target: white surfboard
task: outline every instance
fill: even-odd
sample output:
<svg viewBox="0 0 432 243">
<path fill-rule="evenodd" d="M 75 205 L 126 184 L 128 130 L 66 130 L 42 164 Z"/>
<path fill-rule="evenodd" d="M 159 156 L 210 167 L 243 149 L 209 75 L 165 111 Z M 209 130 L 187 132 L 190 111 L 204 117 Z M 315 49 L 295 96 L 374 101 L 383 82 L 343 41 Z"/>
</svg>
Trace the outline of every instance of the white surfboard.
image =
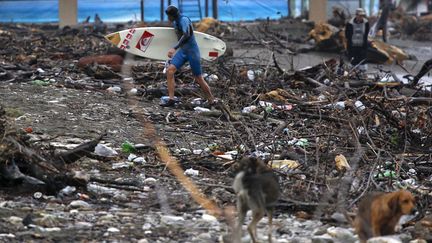
<svg viewBox="0 0 432 243">
<path fill-rule="evenodd" d="M 109 34 L 104 37 L 118 47 L 125 50 L 127 52 L 140 56 L 158 60 L 168 60 L 167 54 L 169 49 L 173 47 L 178 41 L 174 28 L 164 27 L 147 27 L 143 28 L 133 28 Z M 223 55 L 226 49 L 226 44 L 221 40 L 205 33 L 194 31 L 195 38 L 199 48 L 202 59 L 212 61 Z"/>
</svg>

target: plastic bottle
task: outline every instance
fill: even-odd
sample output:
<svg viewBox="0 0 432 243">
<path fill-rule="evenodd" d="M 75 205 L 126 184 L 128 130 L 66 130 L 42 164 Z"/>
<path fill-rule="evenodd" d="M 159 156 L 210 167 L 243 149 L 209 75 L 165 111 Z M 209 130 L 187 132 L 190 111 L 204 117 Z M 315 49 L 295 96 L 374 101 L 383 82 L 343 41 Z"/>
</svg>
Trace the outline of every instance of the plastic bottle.
<svg viewBox="0 0 432 243">
<path fill-rule="evenodd" d="M 165 104 L 170 100 L 169 96 L 162 96 L 160 99 L 160 104 Z M 174 99 L 177 103 L 178 101 L 178 97 L 174 97 Z"/>
<path fill-rule="evenodd" d="M 254 81 L 255 77 L 255 75 L 254 71 L 250 70 L 247 71 L 247 76 L 250 81 Z"/>
<path fill-rule="evenodd" d="M 164 65 L 163 73 L 165 74 L 168 67 L 171 63 L 171 60 L 167 60 Z"/>
</svg>

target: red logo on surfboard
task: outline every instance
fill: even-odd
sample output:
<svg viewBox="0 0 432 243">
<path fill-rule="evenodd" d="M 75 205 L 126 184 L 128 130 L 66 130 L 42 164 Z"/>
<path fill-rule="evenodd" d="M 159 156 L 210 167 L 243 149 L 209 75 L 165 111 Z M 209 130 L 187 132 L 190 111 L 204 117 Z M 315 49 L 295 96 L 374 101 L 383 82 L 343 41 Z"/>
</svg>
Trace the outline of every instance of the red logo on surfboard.
<svg viewBox="0 0 432 243">
<path fill-rule="evenodd" d="M 145 31 L 139 40 L 136 46 L 136 48 L 137 48 L 143 52 L 145 52 L 148 47 L 150 44 L 154 36 L 153 34 L 147 31 Z"/>
</svg>

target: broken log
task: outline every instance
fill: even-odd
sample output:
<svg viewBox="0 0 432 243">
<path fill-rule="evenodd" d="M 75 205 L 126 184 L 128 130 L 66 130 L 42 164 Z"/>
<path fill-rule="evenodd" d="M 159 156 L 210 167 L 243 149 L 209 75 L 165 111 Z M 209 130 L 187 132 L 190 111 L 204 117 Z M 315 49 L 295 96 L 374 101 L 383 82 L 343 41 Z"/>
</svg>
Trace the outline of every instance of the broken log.
<svg viewBox="0 0 432 243">
<path fill-rule="evenodd" d="M 76 161 L 85 156 L 89 156 L 92 152 L 93 153 L 95 148 L 100 141 L 105 135 L 106 137 L 106 133 L 104 133 L 97 138 L 85 143 L 81 144 L 75 148 L 71 150 L 61 153 L 56 155 L 54 159 L 57 163 L 63 163 L 70 164 Z"/>
</svg>

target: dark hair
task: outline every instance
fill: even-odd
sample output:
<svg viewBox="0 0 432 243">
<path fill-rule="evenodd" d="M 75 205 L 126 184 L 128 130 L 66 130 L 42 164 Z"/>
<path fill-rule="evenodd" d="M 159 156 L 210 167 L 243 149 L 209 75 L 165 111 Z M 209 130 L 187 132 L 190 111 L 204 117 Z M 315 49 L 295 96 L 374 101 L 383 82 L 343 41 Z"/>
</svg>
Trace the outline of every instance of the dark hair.
<svg viewBox="0 0 432 243">
<path fill-rule="evenodd" d="M 171 17 L 177 18 L 179 16 L 179 12 L 178 8 L 172 5 L 171 5 L 170 6 L 169 5 L 165 11 L 165 13 L 169 16 L 173 16 Z"/>
</svg>

